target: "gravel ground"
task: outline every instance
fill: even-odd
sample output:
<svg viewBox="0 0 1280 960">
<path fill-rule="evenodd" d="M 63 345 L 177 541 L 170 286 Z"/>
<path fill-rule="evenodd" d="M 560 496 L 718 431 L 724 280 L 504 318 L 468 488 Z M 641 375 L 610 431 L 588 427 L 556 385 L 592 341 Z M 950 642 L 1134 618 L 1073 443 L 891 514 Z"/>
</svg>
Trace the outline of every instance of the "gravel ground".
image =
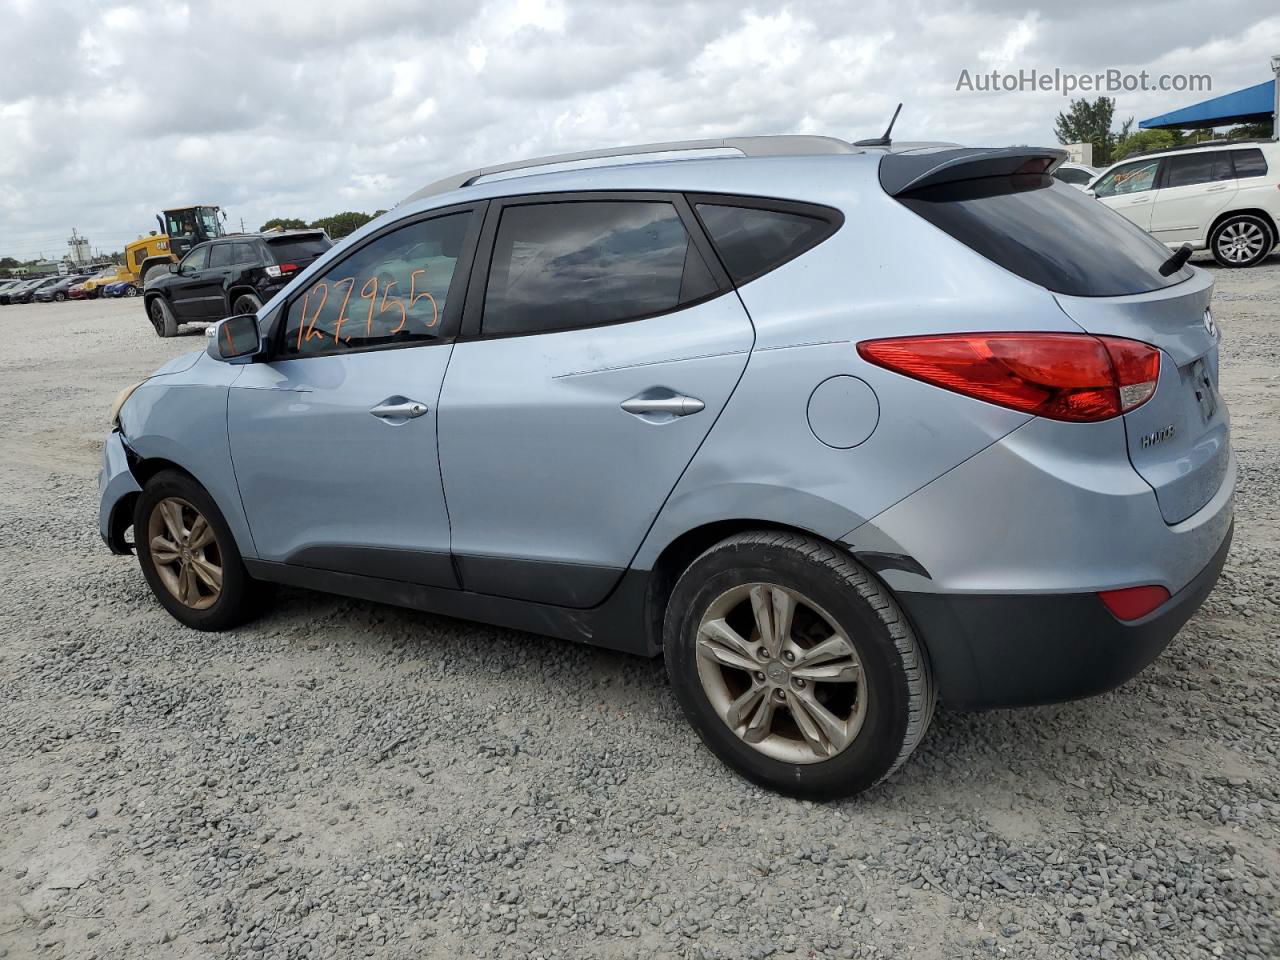
<svg viewBox="0 0 1280 960">
<path fill-rule="evenodd" d="M 151 598 L 133 559 L 109 556 L 98 538 L 95 476 L 108 405 L 117 390 L 175 354 L 205 345 L 198 329 L 174 341 L 154 338 L 135 300 L 0 308 L 0 637 L 0 956 L 13 957 L 805 957 L 1277 957 L 1280 953 L 1280 713 L 1277 708 L 1280 548 L 1280 256 L 1266 267 L 1220 274 L 1215 313 L 1224 333 L 1223 379 L 1242 468 L 1235 546 L 1218 589 L 1157 664 L 1113 694 L 1064 706 L 971 715 L 941 709 L 919 752 L 891 782 L 855 801 L 822 806 L 764 794 L 733 776 L 704 750 L 675 707 L 659 663 L 373 604 L 284 589 L 266 618 L 224 636 L 182 629 Z"/>
</svg>

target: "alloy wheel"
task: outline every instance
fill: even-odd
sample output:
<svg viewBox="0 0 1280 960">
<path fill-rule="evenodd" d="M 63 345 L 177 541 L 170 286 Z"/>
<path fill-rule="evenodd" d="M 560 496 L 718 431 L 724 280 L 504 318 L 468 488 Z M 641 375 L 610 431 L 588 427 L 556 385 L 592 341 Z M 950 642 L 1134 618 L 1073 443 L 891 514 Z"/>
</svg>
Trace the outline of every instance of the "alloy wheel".
<svg viewBox="0 0 1280 960">
<path fill-rule="evenodd" d="M 861 663 L 854 642 L 829 614 L 799 592 L 772 583 L 748 583 L 731 588 L 710 603 L 700 622 L 696 641 L 697 669 L 704 693 L 723 722 L 740 738 L 762 754 L 783 762 L 805 764 L 828 760 L 852 745 L 866 717 L 867 701 Z"/>
<path fill-rule="evenodd" d="M 176 497 L 169 497 L 157 502 L 150 515 L 147 533 L 151 557 L 160 580 L 171 594 L 182 604 L 193 609 L 202 610 L 213 606 L 221 594 L 223 579 L 222 559 L 213 530 L 205 517 L 187 501 Z"/>
<path fill-rule="evenodd" d="M 1262 225 L 1248 220 L 1242 220 L 1230 224 L 1222 230 L 1217 241 L 1218 250 L 1222 256 L 1230 262 L 1239 264 L 1246 263 L 1260 255 L 1266 242 L 1266 235 Z"/>
</svg>

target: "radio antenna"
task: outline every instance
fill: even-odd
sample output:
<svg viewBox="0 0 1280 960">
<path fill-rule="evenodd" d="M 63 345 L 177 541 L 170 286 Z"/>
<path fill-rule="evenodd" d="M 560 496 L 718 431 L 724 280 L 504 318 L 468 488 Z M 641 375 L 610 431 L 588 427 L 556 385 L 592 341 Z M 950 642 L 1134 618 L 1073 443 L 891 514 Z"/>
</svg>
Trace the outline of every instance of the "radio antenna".
<svg viewBox="0 0 1280 960">
<path fill-rule="evenodd" d="M 884 133 L 880 138 L 861 140 L 854 142 L 854 146 L 882 146 L 887 147 L 891 145 L 891 133 L 902 107 L 904 105 L 900 102 L 895 110 L 887 128 Z"/>
</svg>

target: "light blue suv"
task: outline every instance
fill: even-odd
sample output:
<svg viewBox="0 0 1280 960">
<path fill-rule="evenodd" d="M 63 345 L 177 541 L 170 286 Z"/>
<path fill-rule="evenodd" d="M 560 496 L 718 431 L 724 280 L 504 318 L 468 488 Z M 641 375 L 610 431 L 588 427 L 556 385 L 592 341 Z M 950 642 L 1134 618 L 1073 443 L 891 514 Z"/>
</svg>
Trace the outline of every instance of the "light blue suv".
<svg viewBox="0 0 1280 960">
<path fill-rule="evenodd" d="M 957 709 L 1050 702 L 1097 693 L 1127 680 L 1155 658 L 1213 587 L 1230 544 L 1236 471 L 1218 379 L 1211 278 L 1114 213 L 1050 176 L 1063 154 L 1043 149 L 866 148 L 823 137 L 778 137 L 652 145 L 479 169 L 427 187 L 317 259 L 256 314 L 221 321 L 204 351 L 177 358 L 118 398 L 101 474 L 101 534 L 115 553 L 135 551 L 155 596 L 180 622 L 204 631 L 229 628 L 251 614 L 265 581 L 329 591 L 665 658 L 675 696 L 709 748 L 752 781 L 801 796 L 831 797 L 865 790 L 897 769 L 924 735 L 938 696 Z"/>
</svg>

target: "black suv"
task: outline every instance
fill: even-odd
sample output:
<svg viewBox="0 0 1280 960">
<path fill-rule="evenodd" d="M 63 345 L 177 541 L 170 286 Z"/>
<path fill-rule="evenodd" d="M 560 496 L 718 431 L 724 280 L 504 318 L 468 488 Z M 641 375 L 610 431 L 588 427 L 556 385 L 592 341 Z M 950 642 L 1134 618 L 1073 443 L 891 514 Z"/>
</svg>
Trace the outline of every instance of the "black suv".
<svg viewBox="0 0 1280 960">
<path fill-rule="evenodd" d="M 191 249 L 180 262 L 170 265 L 168 272 L 147 283 L 143 294 L 147 314 L 158 335 L 164 337 L 173 336 L 183 322 L 217 320 L 230 315 L 254 313 L 300 271 L 334 244 L 322 230 L 301 230 L 254 234 L 231 235 L 201 244 Z"/>
</svg>

